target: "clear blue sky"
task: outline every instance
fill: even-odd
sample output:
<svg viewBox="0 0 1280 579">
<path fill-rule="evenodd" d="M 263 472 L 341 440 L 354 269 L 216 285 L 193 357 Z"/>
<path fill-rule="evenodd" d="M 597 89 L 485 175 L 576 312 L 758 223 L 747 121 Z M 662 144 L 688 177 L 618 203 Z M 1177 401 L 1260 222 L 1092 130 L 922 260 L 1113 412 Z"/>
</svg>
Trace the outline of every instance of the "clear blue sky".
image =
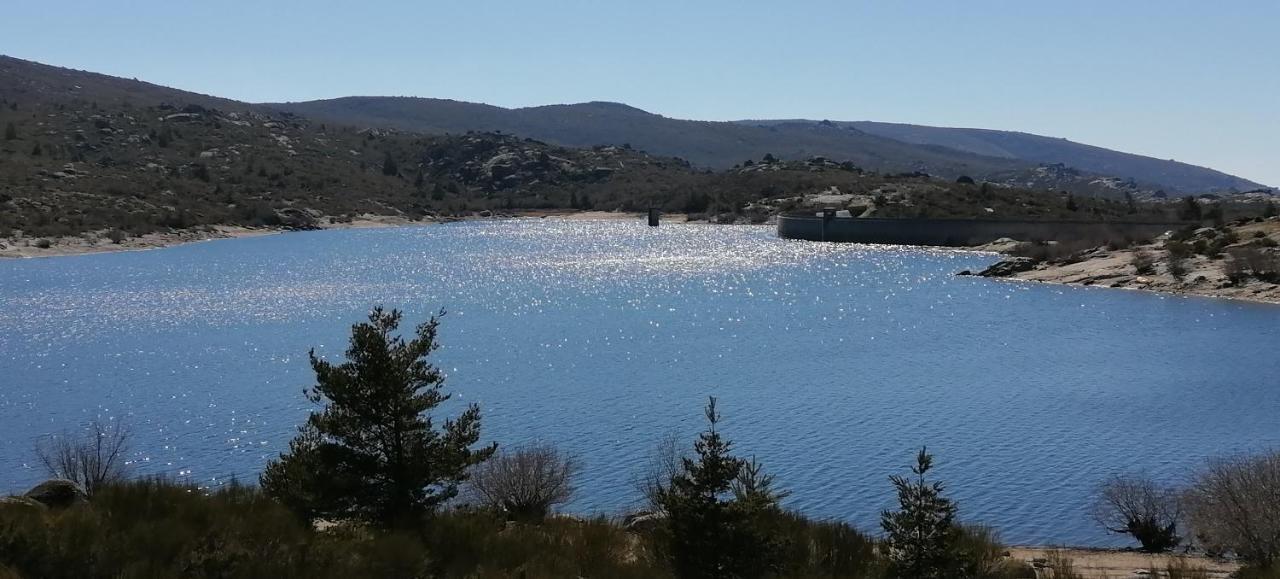
<svg viewBox="0 0 1280 579">
<path fill-rule="evenodd" d="M 696 0 L 568 1 L 244 1 L 14 0 L 6 6 L 0 53 L 249 101 L 294 101 L 356 94 L 443 97 L 511 107 L 596 100 L 620 101 L 670 117 L 712 120 L 794 117 L 885 121 L 1020 130 L 1213 167 L 1271 185 L 1280 185 L 1280 0 L 1089 0 L 760 2 Z"/>
</svg>

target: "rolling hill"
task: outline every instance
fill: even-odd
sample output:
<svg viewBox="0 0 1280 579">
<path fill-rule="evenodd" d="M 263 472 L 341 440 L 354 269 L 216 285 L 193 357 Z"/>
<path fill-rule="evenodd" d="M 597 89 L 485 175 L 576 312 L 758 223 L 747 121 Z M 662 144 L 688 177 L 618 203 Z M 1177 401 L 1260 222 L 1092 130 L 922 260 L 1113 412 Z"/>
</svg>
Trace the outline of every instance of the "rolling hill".
<svg viewBox="0 0 1280 579">
<path fill-rule="evenodd" d="M 1208 168 L 1180 162 L 1121 152 L 1062 139 L 1019 132 L 963 128 L 948 128 L 864 121 L 838 124 L 873 134 L 915 144 L 942 146 L 975 154 L 1043 163 L 1059 163 L 1085 171 L 1128 178 L 1141 182 L 1159 184 L 1177 192 L 1244 191 L 1262 188 L 1261 184 Z"/>
<path fill-rule="evenodd" d="M 1260 184 L 1202 167 L 1139 156 L 1037 135 L 974 129 L 946 129 L 908 125 L 797 120 L 714 122 L 672 119 L 618 103 L 596 102 L 511 109 L 449 100 L 402 97 L 346 97 L 337 99 L 266 105 L 275 108 L 333 122 L 438 134 L 477 131 L 500 131 L 573 147 L 626 144 L 652 153 L 683 158 L 698 166 L 723 169 L 769 154 L 790 160 L 822 156 L 882 172 L 922 172 L 950 179 L 963 175 L 1013 185 L 1063 189 L 1082 194 L 1115 195 L 1163 190 L 1175 193 L 1195 193 L 1241 191 L 1262 188 Z"/>
<path fill-rule="evenodd" d="M 685 160 L 651 154 L 630 146 L 567 147 L 502 133 L 431 135 L 329 122 L 267 107 L 136 81 L 0 56 L 0 244 L 54 242 L 74 235 L 97 240 L 225 225 L 304 228 L 365 214 L 420 219 L 493 214 L 519 210 L 582 209 L 637 211 L 653 207 L 724 221 L 762 221 L 772 214 L 812 202 L 883 216 L 1078 218 L 1162 218 L 1162 208 L 1098 200 L 1074 202 L 1057 192 L 986 183 L 867 171 L 853 162 L 816 158 L 762 160 L 719 172 L 694 167 Z M 855 131 L 821 126 L 794 129 L 819 134 L 847 134 L 897 150 L 933 150 Z M 647 113 L 600 103 L 594 107 L 604 115 L 623 115 L 649 126 Z M 715 128 L 759 135 L 761 130 L 720 123 Z M 564 115 L 566 125 L 591 126 L 575 113 Z M 685 124 L 656 125 L 677 135 Z M 1011 161 L 973 155 L 1005 168 Z M 949 150 L 938 148 L 939 160 L 955 157 Z"/>
</svg>

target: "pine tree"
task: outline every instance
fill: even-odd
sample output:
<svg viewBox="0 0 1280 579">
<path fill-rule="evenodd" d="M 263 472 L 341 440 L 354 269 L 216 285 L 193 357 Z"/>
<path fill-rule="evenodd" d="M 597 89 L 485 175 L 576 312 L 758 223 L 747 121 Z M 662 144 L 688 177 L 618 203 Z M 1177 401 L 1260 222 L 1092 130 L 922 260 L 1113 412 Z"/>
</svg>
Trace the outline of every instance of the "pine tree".
<svg viewBox="0 0 1280 579">
<path fill-rule="evenodd" d="M 781 545 L 775 526 L 781 495 L 772 489 L 772 477 L 765 474 L 754 460 L 749 463 L 731 454 L 731 443 L 721 437 L 717 429 L 720 417 L 716 409 L 716 399 L 711 397 L 705 411 L 709 426 L 699 437 L 694 446 L 697 458 L 682 457 L 681 471 L 658 494 L 658 503 L 666 514 L 667 553 L 677 576 L 685 579 L 746 578 L 766 576 L 777 570 Z"/>
<path fill-rule="evenodd" d="M 1190 196 L 1186 196 L 1183 200 L 1183 206 L 1179 217 L 1184 221 L 1200 221 L 1202 218 L 1202 210 L 1200 205 L 1194 197 Z"/>
<path fill-rule="evenodd" d="M 1215 227 L 1222 227 L 1225 221 L 1223 210 L 1220 203 L 1213 203 L 1204 214 L 1202 218 L 1212 221 Z"/>
<path fill-rule="evenodd" d="M 957 508 L 951 500 L 943 496 L 943 485 L 939 482 L 928 482 L 925 476 L 932 467 L 933 457 L 923 447 L 917 457 L 917 464 L 912 468 L 913 478 L 894 475 L 889 478 L 896 489 L 900 506 L 899 511 L 884 511 L 881 516 L 881 524 L 886 536 L 885 545 L 890 567 L 889 577 L 920 579 L 950 579 L 957 576 L 962 563 L 958 550 L 959 528 L 955 521 Z"/>
<path fill-rule="evenodd" d="M 15 125 L 11 122 L 8 122 L 5 127 L 5 140 L 17 140 L 17 133 Z"/>
<path fill-rule="evenodd" d="M 382 168 L 382 174 L 389 176 L 394 176 L 398 174 L 398 167 L 394 159 L 389 152 L 385 156 Z"/>
<path fill-rule="evenodd" d="M 395 333 L 401 319 L 400 311 L 374 308 L 367 322 L 353 326 L 345 363 L 334 365 L 309 353 L 317 383 L 306 391 L 309 400 L 324 407 L 312 413 L 287 452 L 267 466 L 260 480 L 263 490 L 308 518 L 354 519 L 389 526 L 410 522 L 455 495 L 469 468 L 491 457 L 497 445 L 472 449 L 479 439 L 480 411 L 473 403 L 458 418 L 445 421 L 442 428 L 435 429 L 429 412 L 451 397 L 442 392 L 443 375 L 425 358 L 437 348 L 438 315 L 418 327 L 413 339 L 407 342 Z"/>
</svg>

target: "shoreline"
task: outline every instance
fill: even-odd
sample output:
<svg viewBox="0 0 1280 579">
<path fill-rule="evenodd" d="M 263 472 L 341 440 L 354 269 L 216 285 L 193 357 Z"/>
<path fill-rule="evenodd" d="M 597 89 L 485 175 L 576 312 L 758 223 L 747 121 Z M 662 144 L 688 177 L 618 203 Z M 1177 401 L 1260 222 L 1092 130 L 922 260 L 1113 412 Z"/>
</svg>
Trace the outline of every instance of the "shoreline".
<svg viewBox="0 0 1280 579">
<path fill-rule="evenodd" d="M 1157 259 L 1153 271 L 1139 275 L 1132 264 L 1139 253 L 1158 255 L 1163 251 L 1158 242 L 1115 250 L 1099 247 L 1081 253 L 1078 260 L 1063 262 L 1047 261 L 1028 263 L 1027 258 L 1011 257 L 1018 242 L 1003 240 L 983 245 L 955 249 L 999 254 L 1005 257 L 982 272 L 957 274 L 1004 280 L 1070 286 L 1133 290 L 1168 296 L 1222 299 L 1255 304 L 1280 305 L 1280 285 L 1252 279 L 1240 284 L 1227 284 L 1223 268 L 1224 260 L 1192 256 L 1187 262 L 1187 273 L 1178 280 L 1168 272 L 1168 264 Z M 0 239 L 0 260 L 59 257 L 160 249 L 200 242 L 255 237 L 300 231 L 358 229 L 433 225 L 452 222 L 515 219 L 552 219 L 576 221 L 604 220 L 608 221 L 643 220 L 647 214 L 638 212 L 614 212 L 552 209 L 548 210 L 528 210 L 445 218 L 410 219 L 402 216 L 364 214 L 346 221 L 331 221 L 328 216 L 318 219 L 314 229 L 217 225 L 167 232 L 155 232 L 113 243 L 105 238 L 105 232 L 51 239 L 50 247 L 42 249 L 26 238 L 21 246 L 11 240 Z M 1274 220 L 1246 225 L 1240 229 L 1248 236 L 1259 230 L 1272 238 L 1280 238 L 1280 221 Z M 683 214 L 664 215 L 665 222 L 686 223 L 689 219 Z"/>
<path fill-rule="evenodd" d="M 1255 274 L 1240 275 L 1232 270 L 1237 258 L 1232 251 L 1254 251 L 1261 255 L 1278 255 L 1273 248 L 1280 240 L 1280 220 L 1272 219 L 1241 224 L 1227 228 L 1236 241 L 1228 243 L 1222 240 L 1216 257 L 1190 252 L 1175 260 L 1168 249 L 1179 242 L 1185 247 L 1211 245 L 1218 239 L 1224 239 L 1224 231 L 1201 227 L 1184 242 L 1173 241 L 1165 237 L 1146 243 L 1123 248 L 1096 247 L 1053 259 L 1012 256 L 1017 247 L 1011 243 L 998 247 L 983 247 L 1004 254 L 1005 258 L 983 271 L 972 274 L 982 277 L 1083 287 L 1099 287 L 1141 291 L 1167 295 L 1212 298 L 1280 306 L 1280 284 L 1260 278 Z"/>
<path fill-rule="evenodd" d="M 1222 291 L 1216 288 L 1173 287 L 1143 287 L 1135 285 L 1104 285 L 1057 279 L 1042 279 L 1020 275 L 993 277 L 992 280 L 1013 283 L 1019 282 L 1044 285 L 1113 290 L 1121 290 L 1174 298 L 1188 298 L 1222 300 L 1247 304 L 1270 305 L 1280 305 L 1280 296 L 1270 296 L 1242 295 L 1238 293 Z"/>
<path fill-rule="evenodd" d="M 400 216 L 389 216 L 365 214 L 346 221 L 332 221 L 326 216 L 317 220 L 316 228 L 310 229 L 279 227 L 253 227 L 230 225 L 215 225 L 165 232 L 155 232 L 128 238 L 119 243 L 114 243 L 107 239 L 105 231 L 54 238 L 32 238 L 19 240 L 0 239 L 0 260 L 60 257 L 161 249 L 194 243 L 227 239 L 247 238 L 303 231 L 359 229 L 432 225 L 460 221 L 515 219 L 614 220 L 644 219 L 645 213 L 565 210 L 531 210 L 487 215 L 478 215 L 456 218 L 430 218 L 415 220 Z M 681 223 L 688 221 L 683 214 L 666 216 L 665 221 Z M 52 243 L 45 249 L 34 244 L 39 239 L 47 239 Z"/>
<path fill-rule="evenodd" d="M 1169 566 L 1184 564 L 1192 568 L 1203 568 L 1208 578 L 1225 579 L 1241 568 L 1238 562 L 1213 559 L 1202 554 L 1182 554 L 1176 553 L 1150 554 L 1131 549 L 1096 548 L 1060 546 L 1029 546 L 1016 545 L 1007 547 L 1007 556 L 1012 559 L 1020 560 L 1036 568 L 1038 562 L 1042 565 L 1052 562 L 1054 555 L 1071 559 L 1073 570 L 1090 579 L 1127 579 L 1135 576 L 1136 571 L 1156 570 L 1162 577 Z"/>
</svg>

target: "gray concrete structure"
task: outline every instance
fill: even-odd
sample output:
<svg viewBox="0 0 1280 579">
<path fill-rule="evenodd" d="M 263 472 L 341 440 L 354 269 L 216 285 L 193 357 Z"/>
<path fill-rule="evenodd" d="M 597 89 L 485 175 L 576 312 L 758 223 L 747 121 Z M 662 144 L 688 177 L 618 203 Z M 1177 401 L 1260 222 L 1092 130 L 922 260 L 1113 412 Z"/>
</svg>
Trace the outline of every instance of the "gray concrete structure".
<svg viewBox="0 0 1280 579">
<path fill-rule="evenodd" d="M 943 246 L 967 246 L 984 244 L 1002 238 L 1010 238 L 1022 241 L 1075 240 L 1095 241 L 1100 244 L 1113 239 L 1129 238 L 1133 239 L 1150 238 L 1189 224 L 1174 222 L 1022 221 L 964 219 L 893 219 L 836 217 L 832 211 L 824 214 L 783 215 L 778 217 L 777 233 L 781 238 L 820 241 L 887 244 Z"/>
</svg>

